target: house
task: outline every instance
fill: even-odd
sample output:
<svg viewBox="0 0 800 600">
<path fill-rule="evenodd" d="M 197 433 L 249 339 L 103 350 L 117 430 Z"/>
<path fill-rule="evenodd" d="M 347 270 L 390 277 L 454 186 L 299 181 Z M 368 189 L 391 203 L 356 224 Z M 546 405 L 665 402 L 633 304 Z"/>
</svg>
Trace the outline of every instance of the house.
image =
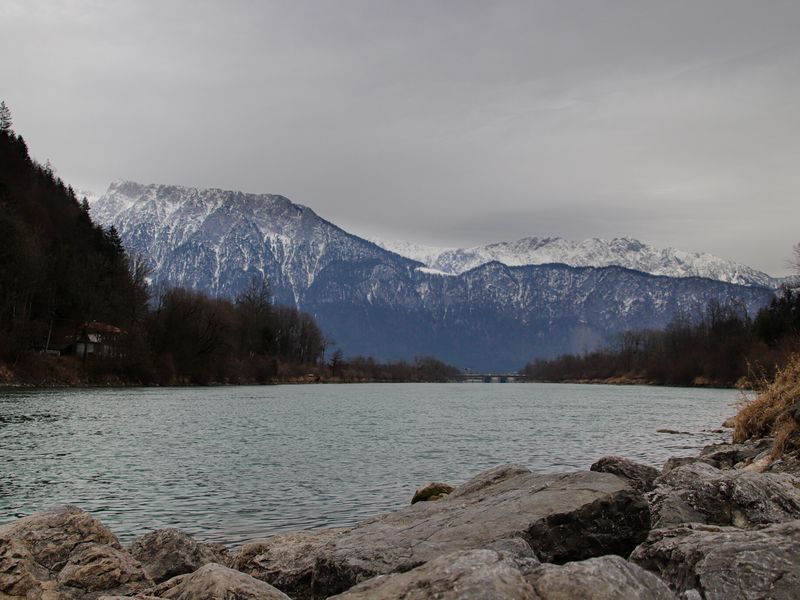
<svg viewBox="0 0 800 600">
<path fill-rule="evenodd" d="M 67 352 L 85 360 L 90 356 L 109 358 L 117 357 L 121 355 L 120 343 L 126 332 L 115 326 L 95 321 L 85 323 L 72 343 Z"/>
</svg>

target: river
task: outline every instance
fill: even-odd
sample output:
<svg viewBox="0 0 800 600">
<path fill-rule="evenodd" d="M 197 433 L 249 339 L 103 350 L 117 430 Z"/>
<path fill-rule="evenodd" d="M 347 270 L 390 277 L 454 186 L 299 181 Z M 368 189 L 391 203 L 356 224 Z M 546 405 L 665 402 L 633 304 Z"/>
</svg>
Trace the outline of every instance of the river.
<svg viewBox="0 0 800 600">
<path fill-rule="evenodd" d="M 434 479 L 456 484 L 495 464 L 515 462 L 543 472 L 585 469 L 603 455 L 616 454 L 659 467 L 668 456 L 693 454 L 704 445 L 726 438 L 715 430 L 734 412 L 737 391 L 635 386 L 532 384 L 364 384 L 237 387 L 43 390 L 0 390 L 0 523 L 55 504 L 70 503 L 84 508 L 107 524 L 125 542 L 157 527 L 179 527 L 203 540 L 234 544 L 280 531 L 352 524 L 363 518 L 407 505 L 415 488 Z M 687 433 L 679 434 L 656 433 L 662 427 Z"/>
</svg>

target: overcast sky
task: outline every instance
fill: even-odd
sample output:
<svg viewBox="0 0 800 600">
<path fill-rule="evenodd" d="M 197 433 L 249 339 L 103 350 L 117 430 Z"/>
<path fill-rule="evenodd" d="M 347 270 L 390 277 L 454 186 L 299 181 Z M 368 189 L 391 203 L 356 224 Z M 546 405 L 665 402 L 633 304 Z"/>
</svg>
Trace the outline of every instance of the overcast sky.
<svg viewBox="0 0 800 600">
<path fill-rule="evenodd" d="M 40 161 L 50 159 L 58 174 L 75 188 L 101 192 L 115 179 L 283 194 L 356 234 L 440 245 L 470 245 L 534 235 L 572 238 L 631 236 L 656 245 L 711 252 L 780 276 L 800 232 L 800 1 L 740 1 L 418 1 L 72 1 L 0 0 L 0 96 L 12 109 L 15 127 Z"/>
</svg>

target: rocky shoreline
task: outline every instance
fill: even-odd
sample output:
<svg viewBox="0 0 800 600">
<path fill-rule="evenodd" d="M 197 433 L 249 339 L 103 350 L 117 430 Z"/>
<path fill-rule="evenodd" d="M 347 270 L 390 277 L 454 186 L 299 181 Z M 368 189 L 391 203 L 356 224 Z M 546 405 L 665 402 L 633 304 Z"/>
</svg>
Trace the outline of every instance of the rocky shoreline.
<svg viewBox="0 0 800 600">
<path fill-rule="evenodd" d="M 795 598 L 800 596 L 800 479 L 796 461 L 771 459 L 771 439 L 707 446 L 699 456 L 671 458 L 660 471 L 619 457 L 602 457 L 587 471 L 541 475 L 519 465 L 502 465 L 481 473 L 457 488 L 437 483 L 420 490 L 417 501 L 403 509 L 363 521 L 352 528 L 299 531 L 255 540 L 235 550 L 198 542 L 177 529 L 152 531 L 125 548 L 105 526 L 77 507 L 58 507 L 0 526 L 0 600 L 147 599 L 367 599 L 612 599 L 718 599 Z"/>
</svg>

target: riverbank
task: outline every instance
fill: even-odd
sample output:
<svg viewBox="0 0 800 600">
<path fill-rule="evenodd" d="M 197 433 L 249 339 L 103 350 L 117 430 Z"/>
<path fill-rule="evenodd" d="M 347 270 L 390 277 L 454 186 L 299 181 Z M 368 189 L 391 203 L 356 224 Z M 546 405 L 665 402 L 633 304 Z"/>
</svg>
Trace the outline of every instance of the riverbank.
<svg viewBox="0 0 800 600">
<path fill-rule="evenodd" d="M 790 598 L 800 589 L 800 451 L 795 444 L 800 420 L 800 362 L 796 361 L 733 419 L 733 437 L 690 455 L 671 456 L 657 468 L 615 456 L 601 457 L 587 470 L 540 474 L 518 464 L 501 465 L 480 473 L 457 487 L 438 482 L 404 508 L 362 520 L 350 527 L 300 529 L 250 540 L 236 548 L 204 543 L 176 530 L 154 529 L 123 546 L 106 526 L 76 507 L 56 508 L 0 526 L 0 597 L 64 599 L 159 598 L 215 599 L 221 597 L 318 600 L 323 598 L 360 599 L 442 598 L 446 600 L 509 599 L 554 600 L 566 598 L 684 599 Z"/>
<path fill-rule="evenodd" d="M 172 375 L 161 379 L 143 379 L 137 375 L 137 369 L 128 369 L 123 361 L 94 358 L 84 361 L 72 356 L 56 356 L 39 353 L 23 354 L 16 364 L 0 364 L 0 389 L 21 388 L 102 388 L 125 387 L 173 387 L 243 385 L 370 383 L 450 383 L 458 370 L 432 357 L 417 358 L 412 364 L 404 362 L 380 363 L 371 359 L 359 357 L 333 365 L 322 362 L 317 364 L 272 360 L 261 369 L 243 368 L 231 370 L 239 375 L 218 380 L 210 375 L 202 380 Z"/>
<path fill-rule="evenodd" d="M 155 530 L 124 548 L 105 526 L 77 507 L 59 507 L 0 526 L 0 591 L 6 598 L 191 598 L 198 600 L 226 597 L 262 599 L 382 598 L 507 599 L 616 598 L 656 599 L 695 598 L 718 599 L 790 597 L 800 586 L 800 496 L 795 470 L 775 468 L 770 438 L 707 447 L 699 456 L 670 458 L 661 471 L 618 457 L 604 457 L 586 471 L 541 476 L 520 465 L 501 465 L 480 474 L 458 487 L 438 486 L 439 495 L 346 528 L 304 530 L 254 540 L 237 549 L 202 543 L 174 529 Z"/>
<path fill-rule="evenodd" d="M 239 598 L 321 599 L 334 596 L 352 599 L 442 598 L 446 599 L 523 598 L 550 600 L 565 598 L 723 599 L 792 597 L 800 585 L 800 460 L 785 440 L 777 453 L 774 436 L 748 436 L 743 411 L 735 422 L 740 443 L 713 444 L 695 455 L 669 457 L 660 470 L 619 457 L 602 457 L 587 471 L 539 474 L 519 465 L 501 465 L 479 474 L 458 487 L 437 486 L 436 500 L 418 502 L 345 528 L 300 530 L 252 540 L 237 549 L 203 543 L 175 530 L 156 530 L 123 547 L 106 527 L 78 508 L 63 508 L 40 513 L 0 526 L 0 593 L 12 598 L 212 598 L 227 594 Z M 789 373 L 761 399 L 760 415 L 766 414 L 764 398 L 781 398 L 782 406 L 789 406 L 783 393 L 796 379 Z M 774 411 L 773 425 L 784 426 L 785 411 Z"/>
</svg>

